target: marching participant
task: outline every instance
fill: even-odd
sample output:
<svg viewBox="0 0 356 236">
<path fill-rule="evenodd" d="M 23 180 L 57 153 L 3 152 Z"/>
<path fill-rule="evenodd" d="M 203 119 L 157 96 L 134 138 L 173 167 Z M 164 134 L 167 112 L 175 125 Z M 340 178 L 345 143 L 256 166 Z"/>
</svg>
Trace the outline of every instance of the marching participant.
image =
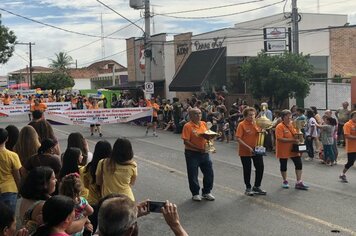
<svg viewBox="0 0 356 236">
<path fill-rule="evenodd" d="M 210 193 L 213 187 L 214 175 L 211 158 L 205 148 L 207 140 L 198 135 L 203 133 L 208 130 L 207 126 L 205 122 L 201 121 L 201 111 L 197 108 L 191 108 L 189 112 L 190 121 L 184 125 L 181 137 L 183 139 L 185 147 L 185 156 L 188 175 L 189 187 L 192 194 L 192 200 L 197 201 L 201 201 L 203 198 L 209 201 L 215 200 L 215 197 Z M 198 177 L 198 171 L 199 167 L 203 175 L 203 182 L 202 197 L 199 195 L 200 189 Z"/>
<path fill-rule="evenodd" d="M 244 180 L 246 187 L 245 194 L 249 196 L 253 196 L 254 194 L 261 195 L 266 195 L 266 191 L 260 188 L 263 176 L 264 169 L 263 156 L 255 153 L 254 149 L 256 145 L 258 138 L 258 133 L 259 129 L 257 126 L 255 121 L 256 111 L 253 107 L 248 107 L 243 110 L 243 114 L 244 120 L 240 122 L 237 128 L 235 135 L 239 144 L 239 153 L 243 167 Z M 256 170 L 255 175 L 255 183 L 253 189 L 250 183 L 251 175 L 251 164 L 252 160 Z"/>
<path fill-rule="evenodd" d="M 346 148 L 348 160 L 347 164 L 346 164 L 342 173 L 339 177 L 342 182 L 347 183 L 346 175 L 345 174 L 351 166 L 353 166 L 356 159 L 356 111 L 354 111 L 350 113 L 350 120 L 344 124 L 343 128 L 343 132 L 345 137 L 346 143 Z"/>
<path fill-rule="evenodd" d="M 295 168 L 297 183 L 295 184 L 295 188 L 301 190 L 307 190 L 309 187 L 303 183 L 301 178 L 302 174 L 302 164 L 301 157 L 300 153 L 294 152 L 292 150 L 293 144 L 298 143 L 299 139 L 295 138 L 296 132 L 291 123 L 292 119 L 292 113 L 288 110 L 283 110 L 281 113 L 282 122 L 278 124 L 275 131 L 276 139 L 276 156 L 280 162 L 280 168 L 281 174 L 283 179 L 282 188 L 289 188 L 289 184 L 287 180 L 287 165 L 288 159 L 292 160 L 295 166 Z"/>
<path fill-rule="evenodd" d="M 95 123 L 97 124 L 90 124 L 91 137 L 92 136 L 93 136 L 95 131 L 98 131 L 100 137 L 102 137 L 101 127 L 100 123 Z M 99 109 L 96 99 L 92 99 L 91 103 L 89 104 L 88 105 L 88 109 L 92 110 L 96 110 Z"/>
</svg>

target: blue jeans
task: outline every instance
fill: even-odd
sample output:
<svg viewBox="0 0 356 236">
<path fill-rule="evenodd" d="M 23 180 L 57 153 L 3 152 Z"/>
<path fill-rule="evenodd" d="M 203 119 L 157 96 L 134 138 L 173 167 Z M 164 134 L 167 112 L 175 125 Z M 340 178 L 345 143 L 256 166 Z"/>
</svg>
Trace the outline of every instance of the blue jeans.
<svg viewBox="0 0 356 236">
<path fill-rule="evenodd" d="M 189 150 L 185 150 L 185 154 L 187 170 L 188 175 L 189 187 L 191 192 L 193 196 L 195 195 L 199 195 L 200 187 L 198 177 L 198 172 L 199 166 L 203 176 L 203 185 L 202 194 L 206 194 L 210 193 L 213 187 L 214 176 L 211 158 L 208 153 L 202 153 L 194 151 Z"/>
<path fill-rule="evenodd" d="M 5 193 L 1 193 L 0 196 L 0 201 L 6 204 L 13 212 L 15 214 L 16 209 L 17 197 L 18 194 L 16 193 L 7 192 Z"/>
<path fill-rule="evenodd" d="M 324 160 L 327 161 L 333 161 L 331 162 L 335 161 L 335 155 L 333 149 L 333 145 L 323 145 L 324 153 Z"/>
</svg>

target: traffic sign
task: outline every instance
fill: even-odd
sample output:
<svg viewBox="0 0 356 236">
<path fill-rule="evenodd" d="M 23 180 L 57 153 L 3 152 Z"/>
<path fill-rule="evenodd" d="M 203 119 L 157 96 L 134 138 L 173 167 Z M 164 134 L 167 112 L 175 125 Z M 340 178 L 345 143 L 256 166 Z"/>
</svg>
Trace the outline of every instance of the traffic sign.
<svg viewBox="0 0 356 236">
<path fill-rule="evenodd" d="M 149 94 L 154 94 L 154 83 L 152 82 L 145 82 L 145 92 Z"/>
</svg>

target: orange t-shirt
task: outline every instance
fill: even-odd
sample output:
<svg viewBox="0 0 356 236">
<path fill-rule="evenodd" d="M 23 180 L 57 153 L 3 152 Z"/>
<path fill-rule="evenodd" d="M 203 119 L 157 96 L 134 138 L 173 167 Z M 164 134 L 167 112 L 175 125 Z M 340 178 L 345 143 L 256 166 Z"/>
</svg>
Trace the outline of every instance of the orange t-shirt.
<svg viewBox="0 0 356 236">
<path fill-rule="evenodd" d="M 47 105 L 44 103 L 40 103 L 36 106 L 35 104 L 31 104 L 31 111 L 39 110 L 43 112 L 47 109 Z"/>
<path fill-rule="evenodd" d="M 242 120 L 244 121 L 240 122 L 236 130 L 235 136 L 243 141 L 248 145 L 254 149 L 256 145 L 258 137 L 258 131 L 259 129 L 256 124 L 254 124 L 251 122 L 246 120 Z M 252 156 L 251 152 L 248 148 L 241 144 L 240 143 L 238 147 L 239 151 L 239 156 Z"/>
<path fill-rule="evenodd" d="M 158 113 L 157 112 L 160 108 L 158 104 L 157 103 L 153 103 L 152 105 L 151 101 L 146 99 L 146 106 L 148 107 L 152 107 L 153 109 L 153 117 L 158 117 Z"/>
<path fill-rule="evenodd" d="M 11 102 L 11 98 L 9 97 L 7 98 L 3 98 L 3 104 L 6 105 L 10 105 Z"/>
<path fill-rule="evenodd" d="M 351 153 L 356 152 L 356 139 L 352 139 L 346 138 L 346 135 L 351 135 L 356 136 L 356 123 L 351 120 L 349 120 L 349 121 L 345 123 L 343 128 L 345 137 L 346 139 L 346 149 L 347 153 Z"/>
<path fill-rule="evenodd" d="M 287 158 L 300 156 L 300 153 L 296 152 L 292 152 L 293 143 L 291 142 L 283 142 L 278 139 L 283 138 L 287 138 L 292 139 L 296 133 L 296 132 L 292 125 L 291 124 L 287 126 L 282 122 L 278 124 L 275 130 L 276 140 L 276 157 L 278 158 L 287 159 Z"/>
<path fill-rule="evenodd" d="M 196 146 L 200 149 L 205 149 L 205 145 L 207 142 L 207 140 L 202 137 L 199 136 L 199 134 L 201 134 L 208 130 L 206 123 L 204 121 L 200 121 L 200 122 L 199 126 L 191 121 L 184 125 L 181 137 L 182 139 L 190 142 Z M 186 149 L 191 149 L 188 147 L 186 147 Z"/>
</svg>

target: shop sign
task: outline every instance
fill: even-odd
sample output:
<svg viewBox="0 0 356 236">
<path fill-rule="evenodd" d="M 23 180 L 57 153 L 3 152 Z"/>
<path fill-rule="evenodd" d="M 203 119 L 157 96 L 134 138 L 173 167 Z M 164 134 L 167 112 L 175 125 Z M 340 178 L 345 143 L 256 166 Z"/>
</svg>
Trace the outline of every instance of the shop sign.
<svg viewBox="0 0 356 236">
<path fill-rule="evenodd" d="M 207 50 L 217 48 L 221 48 L 225 39 L 225 37 L 221 38 L 217 37 L 215 38 L 213 38 L 213 40 L 209 42 L 210 41 L 203 40 L 205 41 L 200 41 L 198 40 L 194 42 L 194 44 L 196 51 L 205 50 Z"/>
</svg>

